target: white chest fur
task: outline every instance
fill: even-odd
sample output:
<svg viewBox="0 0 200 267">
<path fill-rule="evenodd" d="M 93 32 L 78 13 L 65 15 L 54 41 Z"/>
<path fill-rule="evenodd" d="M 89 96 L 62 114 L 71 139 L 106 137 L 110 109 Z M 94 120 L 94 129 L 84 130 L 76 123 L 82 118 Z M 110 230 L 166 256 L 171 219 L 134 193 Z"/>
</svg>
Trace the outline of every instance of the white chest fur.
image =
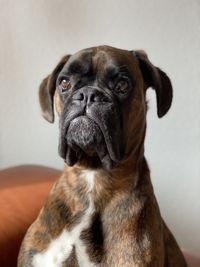
<svg viewBox="0 0 200 267">
<path fill-rule="evenodd" d="M 58 237 L 54 240 L 52 240 L 48 247 L 44 252 L 36 254 L 33 259 L 32 263 L 33 267 L 62 267 L 62 263 L 70 256 L 74 245 L 75 246 L 78 262 L 80 267 L 94 267 L 98 266 L 91 262 L 88 255 L 86 251 L 86 246 L 80 238 L 80 233 L 90 225 L 92 215 L 94 211 L 94 205 L 90 197 L 90 203 L 88 208 L 82 218 L 80 223 L 74 227 L 70 232 L 64 229 Z M 89 197 L 94 184 L 94 180 L 95 172 L 93 171 L 83 171 L 82 174 L 82 178 L 85 179 L 88 185 L 88 191 Z"/>
</svg>

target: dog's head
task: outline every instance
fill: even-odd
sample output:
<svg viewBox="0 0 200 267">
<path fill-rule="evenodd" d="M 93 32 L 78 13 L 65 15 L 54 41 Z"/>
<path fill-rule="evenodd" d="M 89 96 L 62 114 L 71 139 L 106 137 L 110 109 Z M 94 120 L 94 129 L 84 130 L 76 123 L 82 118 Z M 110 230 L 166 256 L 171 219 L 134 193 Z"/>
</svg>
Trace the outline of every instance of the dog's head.
<svg viewBox="0 0 200 267">
<path fill-rule="evenodd" d="M 101 46 L 92 48 L 85 49 L 73 55 L 68 55 L 63 57 L 51 74 L 41 82 L 39 92 L 40 102 L 44 118 L 50 122 L 54 122 L 54 98 L 60 122 L 60 132 L 59 153 L 62 158 L 71 166 L 77 163 L 94 167 L 99 167 L 110 169 L 117 164 L 125 160 L 135 151 L 143 145 L 146 125 L 146 113 L 147 107 L 145 99 L 146 89 L 150 87 L 155 88 L 157 103 L 157 111 L 158 117 L 164 116 L 170 108 L 172 100 L 172 88 L 171 83 L 167 75 L 161 70 L 153 65 L 143 51 L 128 51 L 106 46 Z"/>
</svg>

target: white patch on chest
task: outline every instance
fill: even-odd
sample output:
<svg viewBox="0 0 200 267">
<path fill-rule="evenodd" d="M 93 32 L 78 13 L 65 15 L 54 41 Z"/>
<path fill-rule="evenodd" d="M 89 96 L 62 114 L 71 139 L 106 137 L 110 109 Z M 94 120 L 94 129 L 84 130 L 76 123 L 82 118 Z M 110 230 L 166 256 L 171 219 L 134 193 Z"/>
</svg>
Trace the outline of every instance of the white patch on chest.
<svg viewBox="0 0 200 267">
<path fill-rule="evenodd" d="M 88 192 L 90 203 L 89 201 L 89 206 L 82 218 L 80 223 L 74 227 L 70 232 L 64 229 L 58 237 L 54 240 L 52 240 L 47 249 L 43 252 L 36 254 L 33 259 L 32 263 L 33 267 L 62 267 L 62 263 L 65 262 L 70 255 L 72 251 L 74 245 L 75 247 L 77 259 L 80 267 L 96 267 L 98 266 L 91 262 L 88 255 L 86 251 L 86 246 L 80 238 L 80 233 L 90 225 L 92 215 L 94 211 L 94 207 L 93 203 L 91 199 L 90 193 L 92 190 L 94 185 L 94 181 L 95 171 L 82 171 L 82 178 L 86 180 L 88 187 Z"/>
<path fill-rule="evenodd" d="M 88 192 L 89 194 L 92 190 L 94 186 L 94 181 L 96 173 L 96 171 L 89 170 L 85 170 L 81 172 L 81 176 L 84 180 L 85 179 L 86 182 L 88 187 Z"/>
</svg>

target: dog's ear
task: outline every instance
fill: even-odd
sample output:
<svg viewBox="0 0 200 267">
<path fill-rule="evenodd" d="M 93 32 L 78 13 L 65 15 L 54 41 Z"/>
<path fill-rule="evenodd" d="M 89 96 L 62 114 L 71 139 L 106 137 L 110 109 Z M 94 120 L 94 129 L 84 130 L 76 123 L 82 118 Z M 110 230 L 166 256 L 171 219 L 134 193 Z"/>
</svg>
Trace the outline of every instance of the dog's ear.
<svg viewBox="0 0 200 267">
<path fill-rule="evenodd" d="M 173 94 L 171 81 L 170 80 L 166 73 L 157 67 L 156 67 L 150 62 L 146 53 L 142 50 L 136 50 L 138 51 L 133 51 L 133 53 L 138 60 L 139 62 L 140 68 L 142 72 L 144 80 L 145 90 L 149 87 L 151 87 L 155 90 L 156 94 L 157 104 L 157 113 L 159 118 L 163 117 L 167 112 L 171 106 Z"/>
<path fill-rule="evenodd" d="M 65 64 L 68 60 L 70 56 L 71 55 L 67 55 L 63 57 L 57 65 L 51 74 L 46 77 L 41 83 L 39 89 L 39 99 L 43 117 L 49 122 L 53 123 L 54 121 L 54 95 L 56 87 L 56 83 L 57 77 L 59 73 L 62 69 Z"/>
</svg>

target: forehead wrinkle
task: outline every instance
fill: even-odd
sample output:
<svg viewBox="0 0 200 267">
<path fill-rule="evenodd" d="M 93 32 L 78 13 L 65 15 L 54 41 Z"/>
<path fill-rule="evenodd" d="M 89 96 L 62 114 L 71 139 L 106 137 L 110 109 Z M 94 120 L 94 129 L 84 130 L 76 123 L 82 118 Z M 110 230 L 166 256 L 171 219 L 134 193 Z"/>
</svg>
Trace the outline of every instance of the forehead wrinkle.
<svg viewBox="0 0 200 267">
<path fill-rule="evenodd" d="M 91 57 L 92 51 L 80 51 L 72 56 L 68 62 L 67 66 L 66 67 L 67 71 L 71 74 L 84 74 L 88 72 L 91 68 Z"/>
<path fill-rule="evenodd" d="M 93 69 L 96 74 L 97 74 L 100 69 L 102 71 L 107 64 L 105 64 L 109 61 L 108 56 L 105 52 L 106 51 L 100 51 L 102 50 L 98 51 L 97 49 L 97 53 L 93 56 L 92 61 Z"/>
<path fill-rule="evenodd" d="M 83 68 L 87 66 L 83 66 L 83 65 L 80 60 L 75 60 L 72 62 L 71 63 L 68 68 L 68 72 L 71 74 L 81 73 L 85 71 L 82 71 L 85 69 Z"/>
<path fill-rule="evenodd" d="M 107 52 L 109 51 L 99 50 L 97 48 L 97 52 L 93 58 L 93 67 L 94 71 L 96 74 L 96 76 L 100 78 L 107 77 L 108 74 L 109 76 L 109 72 L 115 74 L 115 75 L 118 73 L 119 67 L 114 57 L 111 56 L 113 55 Z"/>
</svg>

